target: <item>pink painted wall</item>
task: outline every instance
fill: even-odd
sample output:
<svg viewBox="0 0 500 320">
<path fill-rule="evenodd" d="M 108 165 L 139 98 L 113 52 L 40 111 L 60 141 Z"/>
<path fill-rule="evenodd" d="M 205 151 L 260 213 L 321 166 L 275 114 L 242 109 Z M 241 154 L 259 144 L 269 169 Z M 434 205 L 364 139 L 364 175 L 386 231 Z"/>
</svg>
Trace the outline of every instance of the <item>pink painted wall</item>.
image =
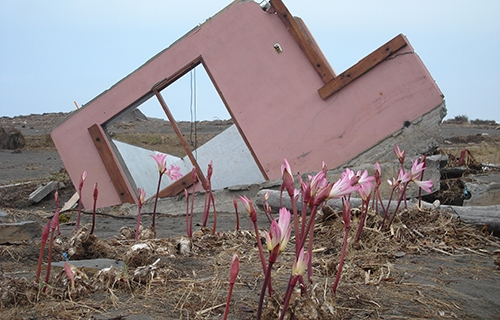
<svg viewBox="0 0 500 320">
<path fill-rule="evenodd" d="M 401 128 L 405 120 L 411 121 L 437 107 L 442 101 L 442 94 L 419 58 L 416 54 L 397 55 L 402 52 L 413 52 L 408 46 L 396 54 L 394 59 L 384 62 L 325 101 L 316 93 L 323 83 L 277 16 L 263 11 L 255 2 L 236 2 L 185 36 L 141 67 L 90 102 L 53 130 L 52 137 L 74 184 L 78 185 L 80 175 L 85 169 L 88 173 L 87 186 L 82 201 L 88 208 L 92 203 L 91 191 L 95 181 L 99 183 L 99 207 L 119 204 L 120 200 L 102 163 L 87 129 L 95 123 L 102 124 L 149 92 L 156 83 L 170 76 L 200 56 L 220 89 L 234 119 L 270 179 L 279 178 L 282 160 L 287 158 L 295 172 L 318 171 L 323 160 L 333 169 Z M 273 46 L 278 42 L 284 50 L 278 55 Z"/>
</svg>

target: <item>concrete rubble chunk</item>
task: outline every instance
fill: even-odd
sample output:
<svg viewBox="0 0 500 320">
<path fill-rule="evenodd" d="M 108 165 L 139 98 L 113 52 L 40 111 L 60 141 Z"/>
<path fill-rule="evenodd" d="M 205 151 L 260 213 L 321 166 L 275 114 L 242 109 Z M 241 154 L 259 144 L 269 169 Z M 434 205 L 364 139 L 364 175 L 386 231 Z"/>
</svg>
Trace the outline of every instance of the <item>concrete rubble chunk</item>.
<svg viewBox="0 0 500 320">
<path fill-rule="evenodd" d="M 426 180 L 432 179 L 433 185 L 430 191 L 435 192 L 440 190 L 441 170 L 447 162 L 448 157 L 443 155 L 434 155 L 426 158 L 425 170 L 423 179 Z M 391 156 L 394 157 L 394 161 L 381 162 L 379 163 L 381 167 L 381 177 L 382 183 L 379 189 L 382 197 L 387 198 L 390 196 L 391 188 L 387 181 L 388 179 L 396 178 L 401 167 L 391 150 Z M 341 172 L 345 171 L 344 167 L 328 171 L 327 176 L 327 180 L 334 183 L 340 176 Z M 374 162 L 365 165 L 361 165 L 349 168 L 355 172 L 359 170 L 367 170 L 370 176 L 374 174 L 374 163 L 378 160 L 372 161 Z M 414 198 L 418 197 L 418 188 L 414 183 L 410 183 L 406 194 L 407 198 Z M 405 168 L 408 172 L 411 168 L 411 163 L 417 156 L 409 158 L 407 155 L 407 160 L 405 162 Z M 422 195 L 426 195 L 426 193 L 422 191 Z"/>
<path fill-rule="evenodd" d="M 61 208 L 61 213 L 72 209 L 76 207 L 78 203 L 79 199 L 79 197 L 78 192 L 75 192 L 71 198 L 64 204 L 63 208 Z"/>
<path fill-rule="evenodd" d="M 192 151 L 186 148 L 187 157 L 170 156 L 167 162 L 179 167 L 179 172 L 186 178 L 178 182 L 162 180 L 164 194 L 179 195 L 190 182 L 189 177 L 194 166 L 199 174 L 206 172 L 207 165 L 213 161 L 212 189 L 217 190 L 232 186 L 259 183 L 280 178 L 283 159 L 287 159 L 295 172 L 305 173 L 320 170 L 323 161 L 333 168 L 393 160 L 391 151 L 395 144 L 406 150 L 409 157 L 433 153 L 441 143 L 440 124 L 446 113 L 444 96 L 407 38 L 400 34 L 368 55 L 352 67 L 359 71 L 354 76 L 347 71 L 337 76 L 315 42 L 303 20 L 291 34 L 290 23 L 296 24 L 292 15 L 264 15 L 261 7 L 253 1 L 236 1 L 155 56 L 87 104 L 55 127 L 50 134 L 73 183 L 80 180 L 81 173 L 90 168 L 89 179 L 99 184 L 99 208 L 126 203 L 138 203 L 135 185 L 146 189 L 148 195 L 155 193 L 157 172 L 154 166 L 142 165 L 153 151 L 109 139 L 110 126 L 129 110 L 136 109 L 151 92 L 151 88 L 162 89 L 202 62 L 210 67 L 211 80 L 222 96 L 233 125 L 229 127 Z M 275 43 L 279 37 L 281 44 L 286 44 L 286 59 L 267 47 L 267 43 Z M 93 204 L 92 193 L 83 193 L 81 202 L 87 208 Z M 173 109 L 166 113 L 172 130 L 176 127 Z M 202 190 L 204 181 L 200 176 L 193 189 Z M 180 145 L 186 145 L 185 138 L 175 129 Z M 196 58 L 187 57 L 185 53 L 191 51 L 196 46 Z M 215 47 L 210 39 L 224 39 Z M 333 78 L 348 80 L 334 83 Z M 247 76 L 234 78 L 234 73 Z"/>
<path fill-rule="evenodd" d="M 481 174 L 468 176 L 461 179 L 464 185 L 464 192 L 468 193 L 463 195 L 465 198 L 463 204 L 465 206 L 485 206 L 500 205 L 500 173 L 491 173 L 489 174 Z"/>
<path fill-rule="evenodd" d="M 50 183 L 39 185 L 36 190 L 31 193 L 28 199 L 31 203 L 37 203 L 44 199 L 45 197 L 55 190 L 60 188 L 64 186 L 60 183 L 55 181 L 48 182 Z"/>
<path fill-rule="evenodd" d="M 10 217 L 9 216 L 6 212 L 0 211 L 0 223 L 8 223 L 12 222 Z"/>
<path fill-rule="evenodd" d="M 467 223 L 478 226 L 487 226 L 488 230 L 489 231 L 497 235 L 500 230 L 500 217 L 497 215 L 500 210 L 500 205 L 466 207 L 445 205 L 437 206 L 433 204 L 422 202 L 424 208 L 438 210 L 443 213 L 450 214 L 454 217 L 459 218 Z M 260 190 L 256 197 L 256 205 L 262 210 L 262 197 L 264 193 L 269 192 L 269 198 L 267 202 L 275 213 L 280 209 L 280 195 L 278 190 Z M 343 204 L 341 199 L 333 199 L 326 202 L 330 207 L 337 212 L 341 212 Z M 350 201 L 352 207 L 360 207 L 362 200 L 359 198 L 351 198 Z M 283 196 L 283 206 L 291 211 L 291 203 L 288 196 Z M 417 207 L 418 203 L 415 199 L 412 199 L 407 202 L 409 208 Z M 392 201 L 389 209 L 392 213 L 396 208 L 396 201 Z M 388 200 L 383 200 L 386 207 L 388 204 Z M 300 206 L 297 207 L 300 211 Z"/>
<path fill-rule="evenodd" d="M 0 244 L 16 243 L 20 242 L 27 241 L 37 238 L 41 236 L 42 229 L 39 223 L 35 221 L 23 221 L 25 222 L 9 223 L 4 223 L 0 224 Z"/>
<path fill-rule="evenodd" d="M 111 259 L 103 258 L 98 259 L 82 260 L 71 260 L 67 262 L 77 268 L 85 268 L 86 270 L 90 270 L 94 272 L 105 268 L 114 267 L 120 269 L 124 267 L 125 265 L 123 261 Z M 52 262 L 52 266 L 59 267 L 64 267 L 64 261 L 57 262 Z"/>
</svg>

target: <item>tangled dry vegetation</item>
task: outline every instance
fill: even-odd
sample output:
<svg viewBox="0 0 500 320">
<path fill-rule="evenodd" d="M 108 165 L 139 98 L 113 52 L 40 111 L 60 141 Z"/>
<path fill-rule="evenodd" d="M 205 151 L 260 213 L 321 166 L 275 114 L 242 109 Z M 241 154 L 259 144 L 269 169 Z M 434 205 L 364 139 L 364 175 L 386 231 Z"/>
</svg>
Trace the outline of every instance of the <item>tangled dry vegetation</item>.
<svg viewBox="0 0 500 320">
<path fill-rule="evenodd" d="M 239 254 L 241 267 L 230 307 L 230 319 L 254 319 L 263 276 L 254 234 L 247 230 L 217 232 L 214 236 L 207 228 L 194 231 L 192 242 L 183 237 L 141 239 L 136 243 L 126 231 L 110 239 L 100 239 L 92 235 L 84 228 L 70 238 L 63 235 L 55 239 L 54 256 L 59 258 L 63 252 L 69 253 L 72 259 L 110 258 L 125 261 L 125 267 L 112 266 L 101 270 L 72 268 L 75 275 L 75 282 L 73 287 L 62 268 L 57 268 L 47 287 L 36 284 L 34 275 L 39 245 L 1 246 L 2 273 L 0 277 L 1 314 L 4 319 L 126 319 L 139 315 L 146 319 L 219 319 L 224 309 L 228 287 L 230 261 L 234 253 Z M 336 296 L 332 295 L 331 288 L 338 264 L 344 226 L 339 214 L 330 211 L 319 218 L 315 228 L 315 246 L 313 258 L 313 283 L 304 290 L 295 292 L 285 319 L 326 319 L 412 317 L 425 318 L 472 318 L 475 314 L 460 305 L 450 288 L 431 281 L 414 281 L 408 273 L 415 272 L 414 276 L 423 265 L 416 264 L 411 272 L 398 266 L 409 257 L 420 257 L 427 260 L 458 256 L 465 253 L 488 259 L 491 263 L 474 270 L 474 276 L 498 273 L 493 262 L 492 251 L 500 248 L 498 239 L 484 234 L 439 211 L 405 211 L 397 217 L 391 229 L 386 232 L 380 231 L 381 218 L 372 212 L 368 217 L 361 241 L 356 245 L 351 241 L 355 235 L 358 209 L 353 209 L 353 226 L 341 282 Z M 294 257 L 294 238 L 276 262 L 272 278 L 274 293 L 266 297 L 263 319 L 276 319 L 281 308 Z M 457 272 L 451 260 L 443 269 L 431 272 L 429 279 L 444 278 L 443 272 Z"/>
</svg>

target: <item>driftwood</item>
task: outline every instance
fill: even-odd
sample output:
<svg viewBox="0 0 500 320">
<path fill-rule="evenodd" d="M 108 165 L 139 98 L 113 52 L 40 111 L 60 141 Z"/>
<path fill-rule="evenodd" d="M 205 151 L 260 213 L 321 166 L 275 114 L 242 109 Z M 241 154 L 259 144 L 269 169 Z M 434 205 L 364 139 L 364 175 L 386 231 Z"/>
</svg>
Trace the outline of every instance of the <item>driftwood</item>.
<svg viewBox="0 0 500 320">
<path fill-rule="evenodd" d="M 449 213 L 467 223 L 479 226 L 487 226 L 488 230 L 495 233 L 500 231 L 500 205 L 488 206 L 471 206 L 467 207 L 446 205 L 436 206 L 433 204 L 422 202 L 423 207 L 427 209 L 434 209 Z M 280 192 L 276 190 L 261 190 L 257 195 L 256 204 L 261 210 L 263 207 L 263 197 L 266 192 L 269 192 L 269 197 L 267 202 L 274 212 L 278 212 L 280 207 Z M 342 211 L 342 203 L 340 199 L 334 199 L 327 202 L 330 207 L 336 211 Z M 283 206 L 290 210 L 291 210 L 291 202 L 286 191 L 283 194 Z M 357 198 L 351 198 L 351 203 L 352 207 L 361 207 L 361 199 Z M 418 206 L 418 201 L 412 200 L 407 202 L 409 208 L 414 208 Z M 396 208 L 396 201 L 392 201 L 389 210 L 392 214 Z M 384 199 L 384 206 L 387 206 L 388 201 Z M 299 212 L 301 207 L 299 204 L 298 208 Z"/>
</svg>

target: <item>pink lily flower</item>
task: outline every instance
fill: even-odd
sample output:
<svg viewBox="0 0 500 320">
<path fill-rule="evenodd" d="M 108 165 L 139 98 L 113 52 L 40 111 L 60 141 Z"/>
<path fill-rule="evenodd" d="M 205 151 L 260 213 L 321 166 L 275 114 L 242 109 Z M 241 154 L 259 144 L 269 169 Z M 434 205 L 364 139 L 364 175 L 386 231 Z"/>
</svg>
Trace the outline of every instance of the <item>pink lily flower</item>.
<svg viewBox="0 0 500 320">
<path fill-rule="evenodd" d="M 230 270 L 230 283 L 233 284 L 235 283 L 237 276 L 239 272 L 240 266 L 239 259 L 237 254 L 234 254 L 232 258 Z"/>
<path fill-rule="evenodd" d="M 170 179 L 175 181 L 176 180 L 180 179 L 183 175 L 180 172 L 180 168 L 179 166 L 175 166 L 172 164 L 171 164 L 169 169 L 165 171 L 165 173 Z"/>
<path fill-rule="evenodd" d="M 252 202 L 248 197 L 244 196 L 239 196 L 240 199 L 244 206 L 247 213 L 250 218 L 251 221 L 253 222 L 257 221 L 257 214 Z"/>
<path fill-rule="evenodd" d="M 87 172 L 85 171 L 84 171 L 81 176 L 81 177 L 78 189 L 79 202 L 78 205 L 78 212 L 77 221 L 76 225 L 75 230 L 78 231 L 80 227 L 81 216 L 82 198 L 82 192 L 83 186 L 87 176 Z"/>
<path fill-rule="evenodd" d="M 88 172 L 84 171 L 81 176 L 81 179 L 79 185 L 79 190 L 81 191 L 83 187 L 84 182 L 85 182 L 87 175 L 87 173 Z"/>
<path fill-rule="evenodd" d="M 268 250 L 272 253 L 273 252 L 275 248 L 279 247 L 282 236 L 280 227 L 274 219 L 271 224 L 270 230 L 269 234 L 268 232 L 264 230 L 264 233 Z M 276 251 L 276 255 L 275 259 L 277 257 L 277 253 Z M 271 260 L 271 256 L 269 259 Z"/>
<path fill-rule="evenodd" d="M 260 236 L 258 227 L 257 222 L 257 214 L 252 202 L 248 197 L 244 196 L 239 196 L 239 197 L 243 204 L 248 215 L 254 226 L 254 229 L 258 246 L 260 259 L 262 264 L 262 267 L 265 274 L 267 269 L 266 266 L 265 259 L 263 251 L 262 244 L 260 240 Z M 274 219 L 273 222 L 275 222 Z"/>
<path fill-rule="evenodd" d="M 138 194 L 139 204 L 141 207 L 144 203 L 146 198 L 146 193 L 144 188 L 139 188 L 138 190 Z"/>
<path fill-rule="evenodd" d="M 400 169 L 398 173 L 398 178 L 396 179 L 400 182 L 398 183 L 405 183 L 410 181 L 411 180 L 410 175 L 407 171 L 406 173 L 403 169 Z"/>
<path fill-rule="evenodd" d="M 405 158 L 405 150 L 401 150 L 398 145 L 395 145 L 394 152 L 398 159 L 401 165 L 403 165 Z"/>
<path fill-rule="evenodd" d="M 290 299 L 293 289 L 297 283 L 298 280 L 302 277 L 309 262 L 309 254 L 306 252 L 304 256 L 304 248 L 301 249 L 296 258 L 293 264 L 292 271 L 292 275 L 290 278 L 285 295 L 283 306 L 283 310 L 281 312 L 280 316 L 280 320 L 284 319 L 284 317 L 288 308 Z"/>
<path fill-rule="evenodd" d="M 92 225 L 91 229 L 90 234 L 93 234 L 95 229 L 96 219 L 96 207 L 98 196 L 98 183 L 96 182 L 94 186 L 93 197 L 94 201 L 93 202 L 93 210 Z"/>
<path fill-rule="evenodd" d="M 279 216 L 278 225 L 281 231 L 280 246 L 279 252 L 283 252 L 290 238 L 291 232 L 291 226 L 290 222 L 291 214 L 286 208 L 281 208 L 279 212 Z"/>
<path fill-rule="evenodd" d="M 64 269 L 67 276 L 70 279 L 71 283 L 71 289 L 74 290 L 75 288 L 75 284 L 74 275 L 67 261 L 64 261 Z"/>
<path fill-rule="evenodd" d="M 210 180 L 213 173 L 213 161 L 211 160 L 208 165 L 207 174 L 207 180 Z"/>
<path fill-rule="evenodd" d="M 292 276 L 303 276 L 304 273 L 309 259 L 309 255 L 308 252 L 304 252 L 304 248 L 302 248 L 299 253 L 294 262 L 292 268 Z"/>
<path fill-rule="evenodd" d="M 228 316 L 229 310 L 229 306 L 231 299 L 232 294 L 235 281 L 239 272 L 240 265 L 239 264 L 239 259 L 237 254 L 234 254 L 231 262 L 230 273 L 230 285 L 226 303 L 224 314 L 223 316 L 223 320 L 226 320 Z"/>
<path fill-rule="evenodd" d="M 425 170 L 426 169 L 425 164 L 425 162 L 420 162 L 418 158 L 417 158 L 413 161 L 409 176 L 410 178 L 410 180 L 416 180 L 420 179 L 420 177 L 424 169 Z"/>
<path fill-rule="evenodd" d="M 358 184 L 361 185 L 368 183 L 371 184 L 374 179 L 374 177 L 373 176 L 369 176 L 367 170 L 364 170 L 361 174 L 361 171 L 358 171 L 356 176 L 358 177 Z"/>
<path fill-rule="evenodd" d="M 366 201 L 370 196 L 373 188 L 373 185 L 371 181 L 369 181 L 359 185 L 359 189 L 357 190 L 362 200 Z"/>
<path fill-rule="evenodd" d="M 328 191 L 327 196 L 325 200 L 341 198 L 342 197 L 352 193 L 353 192 L 357 191 L 358 187 L 356 184 L 357 182 L 353 184 L 353 180 L 358 180 L 352 171 L 348 167 L 345 172 L 342 173 L 340 178 L 332 185 Z"/>
<path fill-rule="evenodd" d="M 428 193 L 430 193 L 432 192 L 431 189 L 433 185 L 433 180 L 419 181 L 421 180 L 413 180 L 419 187 Z"/>
<path fill-rule="evenodd" d="M 292 197 L 294 193 L 294 180 L 291 168 L 287 160 L 285 159 L 284 158 L 284 162 L 281 166 L 282 181 L 283 181 L 281 188 L 281 192 L 285 189 L 286 189 L 290 197 Z"/>
<path fill-rule="evenodd" d="M 166 171 L 167 170 L 166 165 L 166 159 L 167 155 L 162 153 L 156 153 L 155 155 L 151 155 L 152 158 L 156 161 L 160 175 L 163 175 Z"/>
<path fill-rule="evenodd" d="M 315 201 L 317 193 L 326 186 L 328 185 L 328 180 L 327 182 L 326 177 L 327 167 L 323 161 L 322 170 L 313 177 L 308 175 L 309 182 L 307 183 L 301 182 L 303 191 L 304 202 L 310 205 L 313 205 Z"/>
<path fill-rule="evenodd" d="M 381 169 L 380 165 L 377 161 L 374 166 L 375 170 L 374 175 L 375 180 L 377 185 L 380 185 Z"/>
</svg>

